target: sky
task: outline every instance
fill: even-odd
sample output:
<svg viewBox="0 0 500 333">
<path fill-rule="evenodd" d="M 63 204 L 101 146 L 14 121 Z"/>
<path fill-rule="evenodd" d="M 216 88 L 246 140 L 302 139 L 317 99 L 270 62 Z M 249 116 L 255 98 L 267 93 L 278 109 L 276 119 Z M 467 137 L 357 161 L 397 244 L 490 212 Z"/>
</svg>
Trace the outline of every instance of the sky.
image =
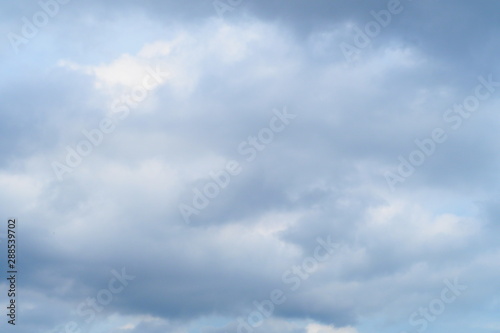
<svg viewBox="0 0 500 333">
<path fill-rule="evenodd" d="M 499 166 L 500 88 L 498 3 L 491 1 L 369 0 L 246 0 L 134 1 L 22 0 L 0 3 L 0 207 L 0 287 L 0 331 L 23 333 L 380 333 L 489 333 L 500 332 Z M 11 285 L 7 271 L 7 220 L 16 218 L 16 297 L 7 296 Z M 7 308 L 13 298 L 17 307 L 14 326 Z"/>
</svg>

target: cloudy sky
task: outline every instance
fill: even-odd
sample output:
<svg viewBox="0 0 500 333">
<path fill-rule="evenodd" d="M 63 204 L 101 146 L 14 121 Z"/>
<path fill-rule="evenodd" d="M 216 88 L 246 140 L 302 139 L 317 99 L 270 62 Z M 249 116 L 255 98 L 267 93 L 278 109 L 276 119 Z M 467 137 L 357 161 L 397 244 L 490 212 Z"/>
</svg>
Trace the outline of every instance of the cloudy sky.
<svg viewBox="0 0 500 333">
<path fill-rule="evenodd" d="M 245 0 L 135 1 L 21 0 L 0 3 L 0 97 L 0 180 L 1 242 L 0 327 L 1 332 L 39 333 L 331 333 L 500 332 L 499 160 L 500 132 L 499 4 L 493 1 Z M 6 230 L 9 217 L 17 217 L 18 259 L 16 327 L 7 323 Z"/>
</svg>

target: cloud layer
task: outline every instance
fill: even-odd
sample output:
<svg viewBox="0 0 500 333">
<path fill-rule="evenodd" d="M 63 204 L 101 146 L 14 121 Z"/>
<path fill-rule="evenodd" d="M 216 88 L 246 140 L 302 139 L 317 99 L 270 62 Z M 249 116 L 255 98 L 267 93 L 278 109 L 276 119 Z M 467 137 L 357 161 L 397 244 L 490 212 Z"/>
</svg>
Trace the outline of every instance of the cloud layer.
<svg viewBox="0 0 500 333">
<path fill-rule="evenodd" d="M 1 130 L 0 205 L 5 220 L 12 215 L 19 219 L 20 294 L 18 332 L 111 332 L 115 333 L 198 332 L 205 333 L 234 332 L 347 333 L 442 331 L 490 333 L 498 330 L 498 233 L 497 145 L 500 74 L 496 66 L 497 4 L 486 1 L 326 1 L 205 1 L 85 2 L 48 0 L 37 3 L 2 4 L 1 91 L 3 97 Z M 442 291 L 452 283 L 459 292 L 451 303 L 443 301 Z M 441 129 L 446 141 L 429 143 L 435 130 Z M 123 276 L 134 276 L 119 289 Z M 188 221 L 181 207 L 190 208 Z"/>
</svg>

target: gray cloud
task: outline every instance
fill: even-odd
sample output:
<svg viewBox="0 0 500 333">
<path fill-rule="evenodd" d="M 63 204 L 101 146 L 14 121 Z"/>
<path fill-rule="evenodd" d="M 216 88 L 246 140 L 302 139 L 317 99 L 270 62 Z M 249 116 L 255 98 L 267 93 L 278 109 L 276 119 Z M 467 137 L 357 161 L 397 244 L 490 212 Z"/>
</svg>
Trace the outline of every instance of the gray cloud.
<svg viewBox="0 0 500 333">
<path fill-rule="evenodd" d="M 491 2 L 401 1 L 405 8 L 361 50 L 359 60 L 349 63 L 342 54 L 340 43 L 352 43 L 356 35 L 353 25 L 363 28 L 374 19 L 370 12 L 384 10 L 388 2 L 350 1 L 318 1 L 312 2 L 244 1 L 221 19 L 210 1 L 180 2 L 173 1 L 69 2 L 16 54 L 5 37 L 1 47 L 0 92 L 3 97 L 0 152 L 0 210 L 20 218 L 20 296 L 19 332 L 55 332 L 72 320 L 87 332 L 237 332 L 239 317 L 246 318 L 255 308 L 252 302 L 265 300 L 276 287 L 286 291 L 287 300 L 254 332 L 346 333 L 412 330 L 408 317 L 440 294 L 444 280 L 458 278 L 469 287 L 427 331 L 490 332 L 496 329 L 498 259 L 497 232 L 497 93 L 493 93 L 455 131 L 443 117 L 446 111 L 474 92 L 478 76 L 500 78 L 496 64 L 497 5 Z M 237 160 L 243 169 L 187 225 L 179 212 L 179 203 L 192 204 L 193 190 L 213 181 L 210 172 L 221 172 L 229 160 Z M 417 148 L 415 141 L 425 139 L 439 126 L 449 137 L 404 181 L 391 192 L 384 175 L 398 169 L 400 155 L 406 158 Z M 317 238 L 329 236 L 342 247 L 294 292 L 283 279 L 285 272 L 314 254 Z M 137 278 L 89 323 L 77 312 L 78 306 L 107 286 L 113 271 L 123 267 Z M 104 117 L 113 119 L 115 127 L 59 182 L 53 170 L 52 162 L 67 163 L 68 149 L 77 149 L 80 142 L 89 140 L 82 131 L 96 130 Z M 270 125 L 274 110 L 285 108 L 298 116 L 249 162 L 238 146 Z M 2 33 L 21 30 L 23 16 L 30 17 L 41 9 L 37 3 L 2 4 Z M 144 81 L 150 67 L 169 73 L 142 101 L 130 106 L 124 102 Z"/>
</svg>

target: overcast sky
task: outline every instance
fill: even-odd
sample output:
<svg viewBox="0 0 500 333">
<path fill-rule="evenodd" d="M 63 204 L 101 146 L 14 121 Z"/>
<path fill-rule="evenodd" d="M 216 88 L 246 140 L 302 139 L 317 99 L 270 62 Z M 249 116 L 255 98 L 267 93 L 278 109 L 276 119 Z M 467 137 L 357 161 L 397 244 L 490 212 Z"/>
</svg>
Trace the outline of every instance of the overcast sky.
<svg viewBox="0 0 500 333">
<path fill-rule="evenodd" d="M 0 3 L 0 116 L 0 189 L 2 277 L 4 273 L 6 218 L 18 218 L 18 303 L 16 328 L 7 324 L 7 280 L 0 281 L 1 331 L 22 333 L 252 333 L 405 333 L 426 332 L 487 333 L 500 332 L 499 160 L 500 132 L 499 3 L 483 0 L 395 0 L 387 1 L 333 0 L 162 0 L 131 1 L 25 0 Z"/>
</svg>

